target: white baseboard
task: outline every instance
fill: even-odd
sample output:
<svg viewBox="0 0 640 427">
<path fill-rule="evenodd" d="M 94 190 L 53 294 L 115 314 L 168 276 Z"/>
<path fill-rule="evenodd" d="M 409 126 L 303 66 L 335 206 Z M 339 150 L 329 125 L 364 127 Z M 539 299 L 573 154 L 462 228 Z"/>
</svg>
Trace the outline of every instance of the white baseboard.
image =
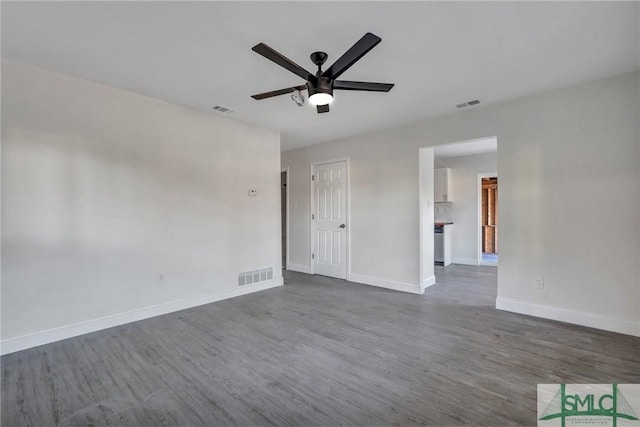
<svg viewBox="0 0 640 427">
<path fill-rule="evenodd" d="M 294 271 L 304 273 L 310 274 L 310 266 L 298 265 L 300 264 L 287 263 L 286 268 L 286 270 Z"/>
<path fill-rule="evenodd" d="M 454 258 L 452 261 L 453 264 L 458 264 L 467 265 L 478 266 L 479 264 L 477 259 L 470 258 L 466 258 L 458 257 L 459 258 Z"/>
<path fill-rule="evenodd" d="M 4 355 L 45 344 L 133 322 L 210 303 L 260 291 L 283 285 L 283 278 L 281 277 L 268 282 L 217 291 L 197 296 L 169 302 L 85 321 L 7 339 L 0 341 L 0 354 Z"/>
<path fill-rule="evenodd" d="M 350 273 L 348 280 L 357 283 L 380 287 L 399 291 L 417 294 L 422 294 L 424 290 L 417 284 L 389 280 Z"/>
<path fill-rule="evenodd" d="M 536 305 L 507 299 L 498 297 L 496 300 L 496 308 L 501 310 L 538 317 L 570 323 L 608 331 L 620 333 L 640 337 L 640 324 L 631 322 L 603 317 L 589 313 L 566 310 L 552 307 Z"/>
<path fill-rule="evenodd" d="M 436 279 L 435 275 L 433 275 L 423 280 L 421 284 L 421 288 L 422 292 L 420 293 L 424 293 L 424 290 L 429 287 L 435 284 L 436 283 Z"/>
</svg>

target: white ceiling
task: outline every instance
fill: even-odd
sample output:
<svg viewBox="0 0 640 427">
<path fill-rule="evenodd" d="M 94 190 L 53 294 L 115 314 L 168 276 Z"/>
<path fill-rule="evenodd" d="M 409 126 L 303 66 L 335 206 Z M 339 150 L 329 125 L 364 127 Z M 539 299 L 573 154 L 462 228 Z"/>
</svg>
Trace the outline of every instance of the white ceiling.
<svg viewBox="0 0 640 427">
<path fill-rule="evenodd" d="M 455 104 L 478 98 L 485 105 L 640 69 L 639 2 L 221 2 L 2 2 L 2 57 L 83 78 L 215 114 L 211 106 L 222 105 L 235 111 L 226 117 L 281 130 L 283 150 L 395 126 L 457 111 Z M 390 94 L 338 91 L 330 113 L 319 115 L 308 104 L 300 109 L 287 95 L 255 102 L 249 95 L 305 83 L 298 77 L 251 51 L 252 46 L 262 41 L 309 70 L 315 69 L 308 58 L 315 49 L 328 52 L 330 65 L 367 31 L 382 37 L 382 42 L 340 77 L 345 79 L 396 83 Z"/>
</svg>

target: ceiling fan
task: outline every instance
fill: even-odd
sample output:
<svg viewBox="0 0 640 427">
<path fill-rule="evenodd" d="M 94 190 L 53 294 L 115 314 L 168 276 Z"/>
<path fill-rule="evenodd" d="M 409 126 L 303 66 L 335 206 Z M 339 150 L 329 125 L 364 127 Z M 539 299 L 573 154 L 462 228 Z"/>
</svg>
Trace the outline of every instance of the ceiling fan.
<svg viewBox="0 0 640 427">
<path fill-rule="evenodd" d="M 259 100 L 298 91 L 308 90 L 309 102 L 316 106 L 318 114 L 329 112 L 329 105 L 333 99 L 333 90 L 343 90 L 389 92 L 395 84 L 338 80 L 336 79 L 379 43 L 382 39 L 371 33 L 367 33 L 327 69 L 322 72 L 321 68 L 329 56 L 324 52 L 314 52 L 310 55 L 311 61 L 319 68 L 314 75 L 265 44 L 260 43 L 253 47 L 252 50 L 284 68 L 306 80 L 306 84 L 273 91 L 254 95 L 251 97 Z"/>
</svg>

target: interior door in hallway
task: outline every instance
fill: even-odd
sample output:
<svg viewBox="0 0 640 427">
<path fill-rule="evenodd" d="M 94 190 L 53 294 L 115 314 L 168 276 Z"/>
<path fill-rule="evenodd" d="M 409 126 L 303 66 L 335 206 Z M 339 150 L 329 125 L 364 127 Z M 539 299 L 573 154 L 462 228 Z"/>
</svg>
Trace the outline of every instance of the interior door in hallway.
<svg viewBox="0 0 640 427">
<path fill-rule="evenodd" d="M 312 216 L 314 235 L 314 250 L 312 262 L 314 263 L 314 273 L 337 278 L 346 279 L 347 273 L 347 220 L 347 195 L 346 160 L 338 162 L 314 165 L 313 176 L 314 211 Z"/>
</svg>

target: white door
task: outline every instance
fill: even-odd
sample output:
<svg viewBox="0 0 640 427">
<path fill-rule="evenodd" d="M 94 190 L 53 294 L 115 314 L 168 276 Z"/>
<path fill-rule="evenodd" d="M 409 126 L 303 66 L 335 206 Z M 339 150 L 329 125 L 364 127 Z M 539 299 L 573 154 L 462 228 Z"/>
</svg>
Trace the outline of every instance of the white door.
<svg viewBox="0 0 640 427">
<path fill-rule="evenodd" d="M 346 263 L 347 226 L 346 216 L 347 210 L 346 199 L 346 160 L 337 162 L 317 165 L 313 168 L 314 197 L 314 210 L 312 218 L 314 234 L 314 251 L 313 255 L 314 273 L 337 278 L 346 279 L 347 268 Z"/>
</svg>

